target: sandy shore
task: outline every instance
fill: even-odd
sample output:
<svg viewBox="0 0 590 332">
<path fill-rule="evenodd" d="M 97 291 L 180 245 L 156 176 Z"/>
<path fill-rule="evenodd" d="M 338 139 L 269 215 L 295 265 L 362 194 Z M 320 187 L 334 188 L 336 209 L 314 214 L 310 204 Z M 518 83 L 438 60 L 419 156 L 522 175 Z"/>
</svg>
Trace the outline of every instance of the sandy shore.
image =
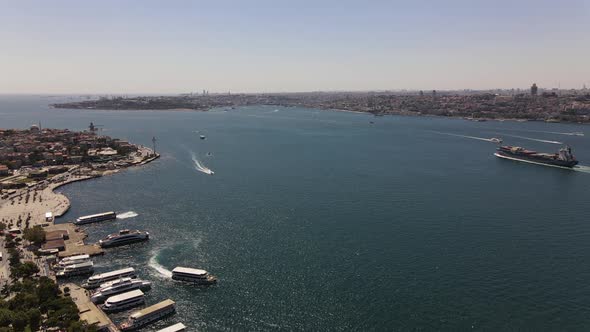
<svg viewBox="0 0 590 332">
<path fill-rule="evenodd" d="M 7 224 L 8 228 L 17 227 L 24 230 L 28 219 L 29 227 L 43 224 L 52 223 L 52 221 L 48 222 L 45 217 L 47 212 L 51 212 L 54 217 L 59 217 L 66 213 L 70 207 L 70 200 L 64 195 L 55 191 L 60 187 L 73 182 L 81 181 L 103 176 L 115 174 L 124 169 L 118 169 L 101 172 L 88 171 L 83 174 L 79 174 L 79 168 L 75 167 L 65 173 L 57 175 L 50 180 L 43 181 L 31 187 L 27 188 L 18 189 L 6 199 L 0 200 L 0 222 Z M 159 155 L 139 160 L 133 165 L 143 165 L 157 159 Z M 142 148 L 147 152 L 152 151 L 146 148 Z"/>
</svg>

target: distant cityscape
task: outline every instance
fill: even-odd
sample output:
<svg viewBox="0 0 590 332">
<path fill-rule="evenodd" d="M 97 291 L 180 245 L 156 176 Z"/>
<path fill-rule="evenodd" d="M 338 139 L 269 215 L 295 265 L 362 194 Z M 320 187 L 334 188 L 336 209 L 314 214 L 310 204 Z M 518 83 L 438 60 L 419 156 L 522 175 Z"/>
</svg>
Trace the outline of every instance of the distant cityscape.
<svg viewBox="0 0 590 332">
<path fill-rule="evenodd" d="M 472 90 L 450 91 L 396 91 L 368 92 L 324 92 L 245 94 L 211 94 L 206 90 L 199 94 L 191 93 L 175 96 L 104 97 L 76 102 L 53 104 L 57 108 L 120 110 L 186 110 L 207 111 L 214 108 L 230 108 L 251 105 L 270 105 L 290 107 L 303 107 L 371 113 L 377 116 L 392 114 L 411 115 L 427 115 L 468 118 L 480 121 L 493 119 L 502 120 L 520 120 L 556 122 L 576 122 L 585 123 L 590 122 L 590 89 L 585 88 L 576 90 L 542 89 L 533 83 L 529 90 L 518 89 L 478 91 Z"/>
</svg>

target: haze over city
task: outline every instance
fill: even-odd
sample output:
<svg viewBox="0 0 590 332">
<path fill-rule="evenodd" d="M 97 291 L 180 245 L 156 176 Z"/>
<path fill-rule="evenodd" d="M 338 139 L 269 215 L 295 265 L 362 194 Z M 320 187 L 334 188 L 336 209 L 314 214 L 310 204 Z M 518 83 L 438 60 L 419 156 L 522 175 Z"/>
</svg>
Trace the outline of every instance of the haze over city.
<svg viewBox="0 0 590 332">
<path fill-rule="evenodd" d="M 585 0 L 547 1 L 457 1 L 320 1 L 92 1 L 3 1 L 0 13 L 0 73 L 0 93 L 66 93 L 182 93 L 206 89 L 211 92 L 271 92 L 355 90 L 528 88 L 533 81 L 543 88 L 582 88 L 584 84 L 590 87 L 590 67 L 587 62 L 590 51 L 590 6 Z"/>
</svg>

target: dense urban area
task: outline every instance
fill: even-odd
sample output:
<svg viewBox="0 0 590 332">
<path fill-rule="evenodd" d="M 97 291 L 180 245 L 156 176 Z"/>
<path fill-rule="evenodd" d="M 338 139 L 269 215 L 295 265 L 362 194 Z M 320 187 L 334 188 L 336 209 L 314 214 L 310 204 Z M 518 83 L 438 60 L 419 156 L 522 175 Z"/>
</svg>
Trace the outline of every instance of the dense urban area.
<svg viewBox="0 0 590 332">
<path fill-rule="evenodd" d="M 590 90 L 585 88 L 577 90 L 540 89 L 534 83 L 528 91 L 519 89 L 484 91 L 438 91 L 388 92 L 327 92 L 260 94 L 209 94 L 206 90 L 199 94 L 191 93 L 178 96 L 136 97 L 102 97 L 98 99 L 67 103 L 53 104 L 57 108 L 88 109 L 123 110 L 192 110 L 205 111 L 215 108 L 230 108 L 249 105 L 271 105 L 291 107 L 295 106 L 324 109 L 365 112 L 378 116 L 391 114 L 414 115 L 427 115 L 466 118 L 480 120 L 520 120 L 556 122 L 575 122 L 586 123 L 590 121 Z"/>
<path fill-rule="evenodd" d="M 71 207 L 68 198 L 53 190 L 70 182 L 85 180 L 109 174 L 130 166 L 144 164 L 158 157 L 154 150 L 118 139 L 98 134 L 95 126 L 91 123 L 88 130 L 79 132 L 62 129 L 51 129 L 33 125 L 27 129 L 0 129 L 0 328 L 0 332 L 41 331 L 82 331 L 109 330 L 109 320 L 96 314 L 96 308 L 90 310 L 86 292 L 73 283 L 56 283 L 56 268 L 59 258 L 80 254 L 101 254 L 101 248 L 94 244 L 84 244 L 85 232 L 71 223 L 54 224 L 54 218 L 64 214 Z"/>
</svg>

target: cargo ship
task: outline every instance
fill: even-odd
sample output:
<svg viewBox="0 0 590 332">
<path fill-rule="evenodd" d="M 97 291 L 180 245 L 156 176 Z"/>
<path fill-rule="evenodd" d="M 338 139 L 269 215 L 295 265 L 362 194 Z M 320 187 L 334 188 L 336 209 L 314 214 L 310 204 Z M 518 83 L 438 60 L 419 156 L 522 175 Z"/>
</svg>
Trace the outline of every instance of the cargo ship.
<svg viewBox="0 0 590 332">
<path fill-rule="evenodd" d="M 563 147 L 556 153 L 541 153 L 534 151 L 525 149 L 521 147 L 511 146 L 500 146 L 494 155 L 501 158 L 537 164 L 566 168 L 572 168 L 579 163 L 578 162 L 572 152 L 571 148 L 569 146 Z"/>
</svg>

